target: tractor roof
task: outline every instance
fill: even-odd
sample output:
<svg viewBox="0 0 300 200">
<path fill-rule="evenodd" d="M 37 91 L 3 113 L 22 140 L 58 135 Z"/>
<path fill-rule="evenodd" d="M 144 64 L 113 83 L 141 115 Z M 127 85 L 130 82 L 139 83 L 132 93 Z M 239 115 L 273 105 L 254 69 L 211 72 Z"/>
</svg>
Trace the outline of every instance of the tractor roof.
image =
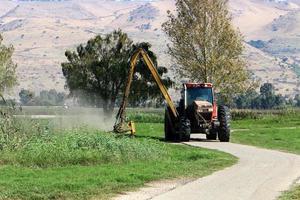
<svg viewBox="0 0 300 200">
<path fill-rule="evenodd" d="M 211 83 L 185 83 L 184 85 L 188 88 L 212 88 L 213 86 L 213 84 Z"/>
</svg>

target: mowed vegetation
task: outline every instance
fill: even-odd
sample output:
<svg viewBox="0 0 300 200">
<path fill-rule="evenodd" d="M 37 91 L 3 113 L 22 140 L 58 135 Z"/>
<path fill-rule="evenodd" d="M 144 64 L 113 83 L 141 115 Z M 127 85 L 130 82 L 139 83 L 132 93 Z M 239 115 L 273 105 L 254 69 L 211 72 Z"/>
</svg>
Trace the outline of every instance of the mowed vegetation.
<svg viewBox="0 0 300 200">
<path fill-rule="evenodd" d="M 239 120 L 233 121 L 233 126 L 235 130 L 232 135 L 232 142 L 255 146 L 287 152 L 298 154 L 300 154 L 300 110 L 294 110 L 292 111 L 288 111 L 280 112 L 276 111 L 272 113 L 261 115 L 253 115 L 253 113 L 249 115 L 248 119 Z M 283 195 L 278 199 L 283 200 L 300 200 L 300 185 L 295 185 L 291 190 L 283 193 Z"/>
<path fill-rule="evenodd" d="M 130 138 L 126 136 L 118 136 L 105 132 L 84 127 L 69 130 L 57 129 L 50 120 L 41 120 L 19 119 L 10 118 L 14 123 L 6 123 L 6 132 L 0 132 L 1 141 L 0 158 L 0 199 L 89 199 L 93 198 L 102 199 L 108 199 L 122 192 L 143 186 L 147 182 L 157 180 L 187 177 L 192 178 L 204 176 L 235 163 L 237 159 L 230 155 L 221 152 L 166 143 L 162 140 L 163 136 L 163 123 L 137 123 L 138 137 Z M 143 116 L 137 115 L 132 111 L 131 116 L 147 122 L 156 121 L 155 113 Z"/>
</svg>

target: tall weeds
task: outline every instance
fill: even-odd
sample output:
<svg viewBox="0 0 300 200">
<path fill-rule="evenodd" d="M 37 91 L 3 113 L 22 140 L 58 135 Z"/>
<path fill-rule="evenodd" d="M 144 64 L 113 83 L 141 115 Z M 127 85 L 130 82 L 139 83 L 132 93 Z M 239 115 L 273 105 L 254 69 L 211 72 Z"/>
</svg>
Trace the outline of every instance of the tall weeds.
<svg viewBox="0 0 300 200">
<path fill-rule="evenodd" d="M 19 148 L 23 146 L 25 142 L 29 139 L 34 135 L 37 136 L 42 134 L 42 130 L 38 123 L 32 120 L 24 118 L 25 119 L 19 119 L 14 115 L 18 110 L 14 104 L 8 104 L 5 106 L 0 108 L 0 150 L 11 150 L 11 151 Z"/>
<path fill-rule="evenodd" d="M 15 108 L 10 106 L 1 108 L 0 115 L 0 164 L 9 164 L 33 167 L 61 167 L 71 165 L 85 165 L 98 164 L 121 163 L 142 160 L 152 160 L 159 159 L 165 152 L 164 146 L 156 141 L 143 139 L 133 140 L 127 137 L 118 137 L 114 135 L 85 127 L 67 130 L 60 130 L 53 127 L 50 121 L 33 120 L 26 118 L 19 118 L 14 116 Z"/>
</svg>

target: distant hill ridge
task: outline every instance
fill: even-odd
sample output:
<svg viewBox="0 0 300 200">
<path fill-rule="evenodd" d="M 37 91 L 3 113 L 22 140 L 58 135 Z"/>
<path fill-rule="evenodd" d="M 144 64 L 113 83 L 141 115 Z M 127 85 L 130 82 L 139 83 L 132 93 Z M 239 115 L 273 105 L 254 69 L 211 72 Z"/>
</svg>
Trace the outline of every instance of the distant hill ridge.
<svg viewBox="0 0 300 200">
<path fill-rule="evenodd" d="M 78 44 L 83 43 L 97 34 L 107 33 L 115 29 L 120 28 L 127 32 L 134 41 L 147 41 L 153 44 L 153 49 L 158 56 L 159 64 L 171 68 L 173 62 L 166 52 L 166 45 L 169 41 L 161 30 L 161 25 L 166 19 L 168 10 L 175 10 L 174 0 L 139 0 L 135 1 L 117 0 L 1 0 L 0 9 L 0 32 L 4 35 L 6 44 L 12 43 L 15 48 L 14 60 L 18 63 L 19 86 L 15 89 L 15 96 L 21 88 L 31 89 L 38 92 L 44 89 L 56 89 L 60 92 L 64 90 L 65 81 L 61 71 L 60 63 L 65 61 L 64 50 L 69 49 L 74 49 Z M 248 68 L 261 83 L 269 82 L 274 84 L 280 94 L 291 96 L 299 93 L 300 84 L 298 76 L 300 72 L 300 0 L 230 0 L 230 9 L 233 15 L 234 25 L 238 27 L 245 37 L 246 50 L 244 56 L 247 60 Z M 175 73 L 170 69 L 170 76 Z"/>
</svg>

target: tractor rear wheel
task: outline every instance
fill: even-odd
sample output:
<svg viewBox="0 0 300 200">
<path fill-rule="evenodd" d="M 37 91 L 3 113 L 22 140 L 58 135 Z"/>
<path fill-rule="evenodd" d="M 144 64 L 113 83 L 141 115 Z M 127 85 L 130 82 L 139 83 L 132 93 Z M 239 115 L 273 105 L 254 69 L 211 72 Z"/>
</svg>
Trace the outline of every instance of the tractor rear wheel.
<svg viewBox="0 0 300 200">
<path fill-rule="evenodd" d="M 218 132 L 218 137 L 221 142 L 229 142 L 230 140 L 230 115 L 229 108 L 225 106 L 219 106 L 218 111 L 218 119 L 220 123 L 220 126 Z"/>
<path fill-rule="evenodd" d="M 164 125 L 165 139 L 167 141 L 175 141 L 176 139 L 176 133 L 174 124 L 168 108 L 166 108 L 165 113 Z"/>
</svg>

